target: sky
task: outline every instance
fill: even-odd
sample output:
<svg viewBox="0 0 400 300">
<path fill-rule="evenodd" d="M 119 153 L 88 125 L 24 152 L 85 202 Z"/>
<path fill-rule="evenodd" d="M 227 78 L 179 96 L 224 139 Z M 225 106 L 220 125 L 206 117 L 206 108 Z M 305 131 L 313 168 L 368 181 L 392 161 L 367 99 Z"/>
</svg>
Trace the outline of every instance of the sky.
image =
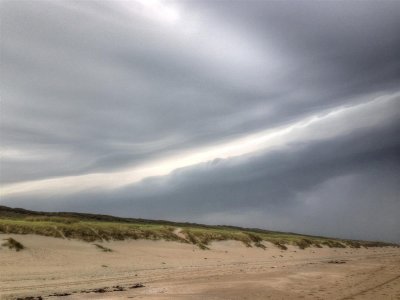
<svg viewBox="0 0 400 300">
<path fill-rule="evenodd" d="M 0 205 L 45 211 L 79 211 L 131 217 L 232 225 L 349 238 L 400 242 L 400 1 L 174 1 L 142 0 L 120 1 L 19 1 L 1 0 L 0 5 L 1 80 L 0 121 Z"/>
</svg>

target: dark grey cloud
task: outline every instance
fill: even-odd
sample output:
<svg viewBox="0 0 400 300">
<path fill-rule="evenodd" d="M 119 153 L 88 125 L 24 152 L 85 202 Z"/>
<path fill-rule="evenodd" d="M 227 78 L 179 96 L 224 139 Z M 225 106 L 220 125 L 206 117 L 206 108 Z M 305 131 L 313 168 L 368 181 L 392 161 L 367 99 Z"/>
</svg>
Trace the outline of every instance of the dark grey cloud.
<svg viewBox="0 0 400 300">
<path fill-rule="evenodd" d="M 400 224 L 397 216 L 400 209 L 399 186 L 400 160 L 398 154 L 400 150 L 400 139 L 396 133 L 400 128 L 400 124 L 397 119 L 382 127 L 367 130 L 362 129 L 335 140 L 319 141 L 296 145 L 288 149 L 278 149 L 271 152 L 225 160 L 218 160 L 193 167 L 176 170 L 168 176 L 149 178 L 135 185 L 107 192 L 87 191 L 82 193 L 69 195 L 56 195 L 63 200 L 54 203 L 54 195 L 22 198 L 11 198 L 5 203 L 16 204 L 34 209 L 55 208 L 69 211 L 80 210 L 148 218 L 203 222 L 213 224 L 223 223 L 250 227 L 255 226 L 285 231 L 297 231 L 316 234 L 368 239 L 400 241 L 400 237 L 397 229 Z"/>
<path fill-rule="evenodd" d="M 399 3 L 392 1 L 369 1 L 344 3 L 340 1 L 297 1 L 292 3 L 265 1 L 252 1 L 248 2 L 236 1 L 228 4 L 224 1 L 197 1 L 194 5 L 199 9 L 233 24 L 237 30 L 256 37 L 266 47 L 272 45 L 284 53 L 292 66 L 294 84 L 293 88 L 300 88 L 297 84 L 308 85 L 318 83 L 314 88 L 326 90 L 327 94 L 333 92 L 332 88 L 341 88 L 334 96 L 356 92 L 364 93 L 370 89 L 369 83 L 375 89 L 382 85 L 385 89 L 389 85 L 398 83 L 399 60 L 398 51 L 400 44 L 398 33 L 400 22 L 398 17 Z"/>
<path fill-rule="evenodd" d="M 0 178 L 3 185 L 40 179 L 114 171 L 203 146 L 220 143 L 261 130 L 292 123 L 328 110 L 370 101 L 379 96 L 397 93 L 400 82 L 400 3 L 395 1 L 329 2 L 302 1 L 290 2 L 263 1 L 169 1 L 149 12 L 141 1 L 2 1 L 0 10 L 1 26 L 1 92 L 0 131 L 1 145 Z M 399 198 L 398 124 L 395 113 L 388 122 L 365 128 L 348 128 L 347 133 L 325 139 L 308 138 L 284 147 L 239 158 L 211 162 L 176 171 L 165 177 L 148 179 L 129 187 L 97 194 L 89 191 L 66 195 L 52 195 L 56 200 L 44 195 L 28 199 L 23 195 L 2 197 L 1 202 L 45 210 L 57 209 L 82 210 L 154 218 L 169 218 L 262 227 L 337 235 L 343 235 L 400 240 L 396 230 L 399 226 L 396 216 L 400 213 Z M 176 6 L 177 22 L 165 22 L 164 17 Z M 396 99 L 387 109 L 400 111 Z M 374 211 L 380 216 L 366 224 Z"/>
</svg>

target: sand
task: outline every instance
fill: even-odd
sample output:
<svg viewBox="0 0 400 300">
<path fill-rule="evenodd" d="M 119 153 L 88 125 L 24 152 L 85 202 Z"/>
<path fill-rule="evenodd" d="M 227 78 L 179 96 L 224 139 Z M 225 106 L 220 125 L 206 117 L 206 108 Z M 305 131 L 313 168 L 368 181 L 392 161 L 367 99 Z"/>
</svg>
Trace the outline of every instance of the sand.
<svg viewBox="0 0 400 300">
<path fill-rule="evenodd" d="M 19 252 L 12 251 L 4 247 L 0 248 L 0 299 L 15 299 L 19 297 L 40 296 L 44 299 L 171 299 L 325 299 L 400 299 L 400 249 L 391 247 L 363 249 L 350 249 L 310 248 L 303 250 L 293 247 L 283 251 L 266 242 L 267 249 L 248 248 L 239 242 L 232 241 L 216 242 L 211 245 L 211 250 L 201 250 L 192 245 L 175 242 L 138 240 L 103 242 L 102 245 L 113 250 L 112 252 L 103 252 L 93 244 L 80 241 L 30 235 L 8 235 L 0 234 L 0 240 L 12 236 L 27 248 Z M 63 296 L 48 296 L 55 293 L 60 294 L 65 293 L 71 295 Z M 143 283 L 144 287 L 130 288 L 138 283 Z"/>
</svg>

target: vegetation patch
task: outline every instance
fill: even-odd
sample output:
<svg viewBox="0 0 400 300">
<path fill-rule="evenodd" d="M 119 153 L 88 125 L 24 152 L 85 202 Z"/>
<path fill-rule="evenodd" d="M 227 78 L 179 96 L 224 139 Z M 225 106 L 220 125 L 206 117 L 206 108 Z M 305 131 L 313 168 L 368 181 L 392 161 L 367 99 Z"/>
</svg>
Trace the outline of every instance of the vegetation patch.
<svg viewBox="0 0 400 300">
<path fill-rule="evenodd" d="M 301 249 L 304 249 L 310 247 L 312 244 L 313 246 L 313 241 L 309 239 L 301 239 L 296 241 L 297 246 Z"/>
<path fill-rule="evenodd" d="M 197 245 L 199 246 L 198 247 L 202 250 L 209 250 L 210 248 L 205 245 L 201 243 Z"/>
<path fill-rule="evenodd" d="M 94 245 L 102 251 L 105 252 L 112 252 L 113 250 L 102 245 L 98 244 L 92 244 Z"/>
<path fill-rule="evenodd" d="M 272 243 L 280 249 L 282 250 L 286 250 L 288 249 L 286 245 L 283 244 L 283 242 L 277 241 L 272 241 Z"/>
<path fill-rule="evenodd" d="M 345 244 L 342 243 L 334 240 L 325 240 L 321 242 L 323 243 L 321 244 L 328 246 L 330 248 L 346 248 Z"/>
<path fill-rule="evenodd" d="M 5 242 L 1 245 L 10 248 L 8 249 L 13 249 L 18 252 L 19 251 L 24 249 L 25 247 L 19 242 L 12 238 L 3 239 L 7 242 Z"/>
</svg>

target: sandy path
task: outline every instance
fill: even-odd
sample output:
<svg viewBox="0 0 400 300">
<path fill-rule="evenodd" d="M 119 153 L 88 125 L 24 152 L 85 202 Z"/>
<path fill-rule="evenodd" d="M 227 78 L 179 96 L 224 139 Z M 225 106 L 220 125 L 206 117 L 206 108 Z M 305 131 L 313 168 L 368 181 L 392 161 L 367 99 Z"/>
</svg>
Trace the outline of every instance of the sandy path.
<svg viewBox="0 0 400 300">
<path fill-rule="evenodd" d="M 200 250 L 192 245 L 173 242 L 139 240 L 102 243 L 106 247 L 111 248 L 114 252 L 102 252 L 92 244 L 74 240 L 68 240 L 36 236 L 0 235 L 0 239 L 11 236 L 26 245 L 26 250 L 17 253 L 4 248 L 0 248 L 0 299 L 13 299 L 24 296 L 41 296 L 46 299 L 189 299 L 400 299 L 400 248 L 354 249 L 320 249 L 314 248 L 302 250 L 292 247 L 285 251 L 280 250 L 268 243 L 266 251 L 259 248 L 248 248 L 238 242 L 231 241 L 214 243 L 209 250 Z M 113 286 L 117 286 L 124 291 L 97 293 L 80 293 L 84 290 L 106 288 L 110 290 Z M 51 293 L 72 293 L 62 297 L 46 297 Z M 130 289 L 131 285 L 142 282 L 146 287 Z M 332 260 L 346 260 L 343 264 L 327 263 Z"/>
</svg>

